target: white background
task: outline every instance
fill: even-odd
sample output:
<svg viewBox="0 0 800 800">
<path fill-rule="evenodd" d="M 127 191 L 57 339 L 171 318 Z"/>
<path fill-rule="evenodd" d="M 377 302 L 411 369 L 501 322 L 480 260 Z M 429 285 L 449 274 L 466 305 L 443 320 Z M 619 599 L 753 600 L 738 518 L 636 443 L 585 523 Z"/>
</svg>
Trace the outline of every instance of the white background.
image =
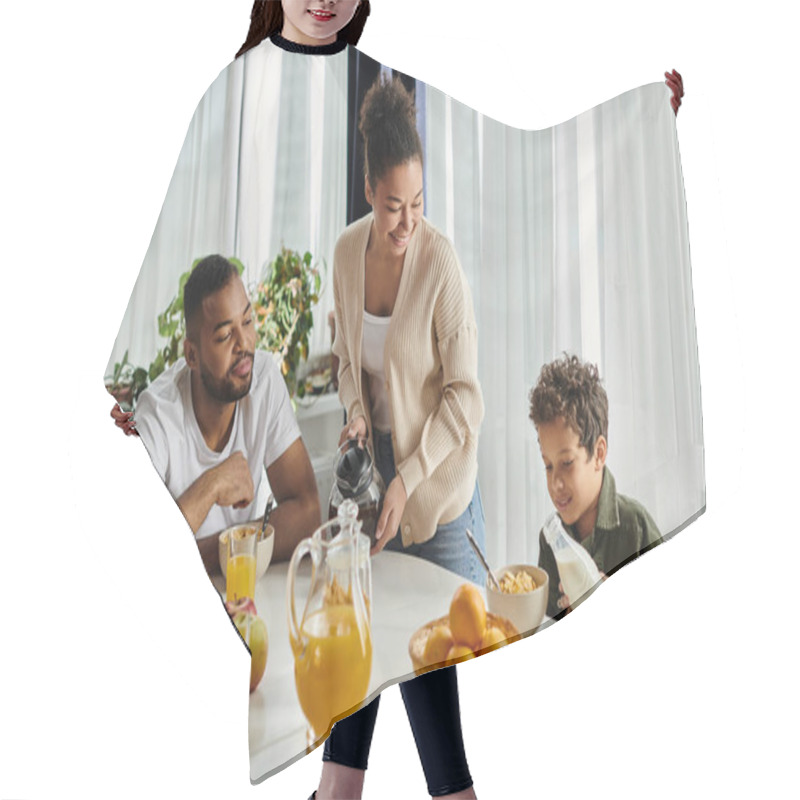
<svg viewBox="0 0 800 800">
<path fill-rule="evenodd" d="M 795 41 L 787 4 L 640 2 L 504 3 L 377 0 L 362 43 L 364 51 L 511 125 L 548 127 L 677 66 L 688 91 L 678 122 L 687 197 L 704 404 L 708 513 L 664 547 L 624 570 L 556 628 L 459 668 L 464 732 L 479 797 L 786 797 L 796 785 L 796 596 L 798 518 L 796 393 L 797 193 L 796 101 L 789 59 Z M 312 754 L 260 786 L 250 787 L 247 748 L 247 655 L 223 614 L 176 507 L 157 478 L 140 443 L 119 434 L 110 422 L 102 373 L 196 102 L 240 45 L 248 24 L 250 0 L 145 0 L 123 3 L 45 0 L 2 7 L 2 314 L 3 525 L 0 564 L 0 798 L 306 798 L 317 783 L 320 753 Z M 425 786 L 396 688 L 384 694 L 364 797 L 425 797 Z"/>
</svg>

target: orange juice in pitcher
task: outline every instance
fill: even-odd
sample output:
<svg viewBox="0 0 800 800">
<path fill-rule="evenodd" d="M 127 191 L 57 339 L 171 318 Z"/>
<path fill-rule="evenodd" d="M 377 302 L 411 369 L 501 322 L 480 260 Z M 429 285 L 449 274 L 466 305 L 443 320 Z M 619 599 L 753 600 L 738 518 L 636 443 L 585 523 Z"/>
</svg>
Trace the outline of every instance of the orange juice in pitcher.
<svg viewBox="0 0 800 800">
<path fill-rule="evenodd" d="M 372 657 L 371 637 L 368 631 L 362 643 L 353 605 L 339 605 L 325 608 L 310 615 L 303 624 L 304 639 L 293 641 L 296 687 L 301 708 L 316 736 L 325 735 L 335 717 L 351 709 L 363 700 L 367 693 L 371 671 Z"/>
<path fill-rule="evenodd" d="M 299 705 L 308 722 L 308 745 L 312 745 L 328 732 L 333 721 L 351 710 L 365 699 L 369 688 L 372 664 L 371 611 L 371 571 L 369 538 L 361 533 L 361 523 L 357 520 L 358 508 L 352 500 L 345 500 L 339 509 L 337 518 L 323 525 L 309 538 L 299 542 L 290 562 L 287 584 L 287 605 L 290 639 L 295 665 L 295 680 Z M 310 556 L 313 566 L 310 583 L 302 617 L 298 622 L 295 588 L 306 580 L 298 577 L 298 565 L 306 555 Z"/>
</svg>

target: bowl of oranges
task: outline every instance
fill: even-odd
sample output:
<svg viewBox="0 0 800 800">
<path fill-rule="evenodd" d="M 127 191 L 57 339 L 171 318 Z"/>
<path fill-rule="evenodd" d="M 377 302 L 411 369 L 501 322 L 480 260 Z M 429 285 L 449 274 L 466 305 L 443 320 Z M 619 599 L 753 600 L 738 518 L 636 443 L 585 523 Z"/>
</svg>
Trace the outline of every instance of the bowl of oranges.
<svg viewBox="0 0 800 800">
<path fill-rule="evenodd" d="M 456 591 L 451 602 L 449 614 L 426 624 L 414 633 L 409 643 L 409 654 L 415 671 L 418 675 L 430 670 L 460 662 L 497 648 L 520 638 L 519 632 L 511 621 L 499 615 L 488 612 L 480 590 L 472 584 L 463 584 Z"/>
</svg>

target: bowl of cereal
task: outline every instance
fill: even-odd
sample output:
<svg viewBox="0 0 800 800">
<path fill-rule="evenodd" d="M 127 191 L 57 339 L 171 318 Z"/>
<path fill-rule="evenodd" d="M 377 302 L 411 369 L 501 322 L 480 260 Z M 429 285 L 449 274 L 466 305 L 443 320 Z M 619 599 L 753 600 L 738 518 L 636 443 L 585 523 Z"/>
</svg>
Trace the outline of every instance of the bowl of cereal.
<svg viewBox="0 0 800 800">
<path fill-rule="evenodd" d="M 547 573 L 539 567 L 518 564 L 508 566 L 496 572 L 500 586 L 499 590 L 487 580 L 486 590 L 489 611 L 511 621 L 522 635 L 535 630 L 541 623 L 545 615 L 548 600 L 549 582 Z"/>
</svg>

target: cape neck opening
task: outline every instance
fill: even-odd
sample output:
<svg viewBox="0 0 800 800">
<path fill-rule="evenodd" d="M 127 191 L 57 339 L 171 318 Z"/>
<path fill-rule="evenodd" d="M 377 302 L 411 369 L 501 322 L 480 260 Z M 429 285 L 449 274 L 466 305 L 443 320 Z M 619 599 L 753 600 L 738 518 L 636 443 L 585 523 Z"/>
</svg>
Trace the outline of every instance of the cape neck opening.
<svg viewBox="0 0 800 800">
<path fill-rule="evenodd" d="M 271 36 L 270 39 L 273 44 L 288 52 L 312 55 L 331 55 L 336 54 L 346 49 L 348 42 L 344 39 L 339 39 L 332 43 L 324 45 L 306 45 L 293 42 L 285 38 L 281 34 L 277 33 Z"/>
</svg>

